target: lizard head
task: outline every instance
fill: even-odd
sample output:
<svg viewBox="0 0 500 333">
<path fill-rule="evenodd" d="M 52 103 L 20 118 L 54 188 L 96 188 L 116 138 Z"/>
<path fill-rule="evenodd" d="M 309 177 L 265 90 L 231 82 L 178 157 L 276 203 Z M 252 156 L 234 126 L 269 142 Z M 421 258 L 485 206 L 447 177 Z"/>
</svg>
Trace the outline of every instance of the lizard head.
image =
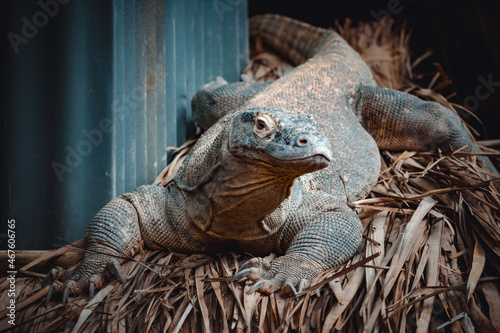
<svg viewBox="0 0 500 333">
<path fill-rule="evenodd" d="M 233 155 L 255 163 L 265 164 L 278 169 L 285 169 L 291 174 L 300 175 L 327 167 L 332 159 L 331 147 L 327 137 L 320 133 L 312 115 L 301 114 L 274 109 L 258 108 L 240 112 L 236 115 L 231 125 L 229 140 L 229 150 Z"/>
<path fill-rule="evenodd" d="M 184 162 L 173 183 L 189 198 L 190 203 L 187 208 L 193 222 L 203 231 L 217 237 L 238 240 L 250 240 L 266 237 L 275 232 L 284 220 L 280 218 L 266 218 L 272 213 L 291 195 L 295 179 L 303 174 L 327 167 L 332 159 L 331 147 L 327 138 L 319 132 L 312 116 L 266 108 L 254 108 L 229 114 L 209 129 L 195 146 Z"/>
</svg>

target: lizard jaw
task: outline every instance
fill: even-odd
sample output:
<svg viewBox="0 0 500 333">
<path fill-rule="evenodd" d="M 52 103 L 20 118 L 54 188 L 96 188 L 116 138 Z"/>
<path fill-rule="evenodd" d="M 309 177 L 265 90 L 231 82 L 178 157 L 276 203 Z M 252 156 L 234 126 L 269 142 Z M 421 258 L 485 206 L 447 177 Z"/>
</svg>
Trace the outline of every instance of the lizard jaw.
<svg viewBox="0 0 500 333">
<path fill-rule="evenodd" d="M 324 146 L 319 146 L 313 151 L 311 155 L 302 158 L 292 159 L 291 159 L 287 161 L 294 162 L 305 162 L 316 163 L 320 165 L 319 169 L 325 168 L 326 167 L 331 163 L 333 158 L 331 150 L 328 147 Z"/>
</svg>

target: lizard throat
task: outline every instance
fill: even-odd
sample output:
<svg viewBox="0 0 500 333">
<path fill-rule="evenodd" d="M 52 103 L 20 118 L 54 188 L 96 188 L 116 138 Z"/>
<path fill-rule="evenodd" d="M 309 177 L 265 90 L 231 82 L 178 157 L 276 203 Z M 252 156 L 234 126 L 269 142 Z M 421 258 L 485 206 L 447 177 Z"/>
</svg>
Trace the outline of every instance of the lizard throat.
<svg viewBox="0 0 500 333">
<path fill-rule="evenodd" d="M 258 164 L 243 163 L 236 158 L 230 163 L 225 163 L 217 172 L 211 197 L 212 215 L 212 221 L 206 232 L 214 236 L 233 239 L 244 239 L 248 240 L 266 237 L 276 232 L 282 222 L 278 219 L 267 219 L 268 215 L 274 212 L 290 194 L 295 177 L 291 175 L 279 174 L 275 171 Z"/>
</svg>

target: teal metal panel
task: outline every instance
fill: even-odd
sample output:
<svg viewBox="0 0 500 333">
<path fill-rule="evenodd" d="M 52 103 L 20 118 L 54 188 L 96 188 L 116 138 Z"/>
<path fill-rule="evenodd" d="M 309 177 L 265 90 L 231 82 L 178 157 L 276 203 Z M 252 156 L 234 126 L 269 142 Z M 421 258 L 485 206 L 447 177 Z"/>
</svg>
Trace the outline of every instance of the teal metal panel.
<svg viewBox="0 0 500 333">
<path fill-rule="evenodd" d="M 53 18 L 35 1 L 9 2 L 8 13 L 9 31 L 27 41 L 17 45 L 17 51 L 8 39 L 7 49 L 9 59 L 6 74 L 8 91 L 5 95 L 7 119 L 6 125 L 8 154 L 6 158 L 8 185 L 1 191 L 8 191 L 7 200 L 2 200 L 2 233 L 6 232 L 5 220 L 16 219 L 16 249 L 50 248 L 53 244 L 62 245 L 64 240 L 70 241 L 82 236 L 85 230 L 84 219 L 88 220 L 111 195 L 111 146 L 109 122 L 104 121 L 111 119 L 112 61 L 110 55 L 112 48 L 111 34 L 101 31 L 112 31 L 111 4 L 94 1 L 74 1 L 64 5 L 56 2 L 58 11 L 52 6 Z M 6 244 L 2 238 L 2 249 Z"/>
<path fill-rule="evenodd" d="M 6 67 L 7 88 L 3 104 L 2 136 L 4 140 L 2 191 L 8 199 L 2 202 L 0 245 L 5 248 L 6 219 L 16 219 L 17 249 L 44 249 L 56 247 L 83 237 L 88 222 L 107 201 L 142 184 L 151 183 L 171 158 L 165 148 L 179 145 L 195 133 L 189 100 L 203 84 L 221 75 L 235 82 L 248 60 L 246 5 L 245 1 L 223 0 L 213 1 L 191 0 L 153 1 L 43 0 L 39 2 L 19 1 L 6 4 L 1 14 L 6 36 L 11 32 L 23 38 L 25 20 L 43 19 L 44 12 L 48 22 L 40 25 L 37 34 L 29 38 L 27 43 L 12 44 L 10 39 L 6 39 L 9 60 Z"/>
</svg>

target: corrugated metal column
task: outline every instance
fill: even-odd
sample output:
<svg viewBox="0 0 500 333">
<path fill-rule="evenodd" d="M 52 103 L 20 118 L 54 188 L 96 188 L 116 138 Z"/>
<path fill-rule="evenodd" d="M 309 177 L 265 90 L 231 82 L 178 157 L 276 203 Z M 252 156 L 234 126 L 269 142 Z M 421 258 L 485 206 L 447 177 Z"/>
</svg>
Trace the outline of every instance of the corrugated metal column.
<svg viewBox="0 0 500 333">
<path fill-rule="evenodd" d="M 231 81 L 236 81 L 248 58 L 246 12 L 246 2 L 237 0 L 142 1 L 120 0 L 105 2 L 94 0 L 60 1 L 57 11 L 27 44 L 19 44 L 19 53 L 11 49 L 8 76 L 9 88 L 5 104 L 8 111 L 6 127 L 8 175 L 6 193 L 10 200 L 2 203 L 2 229 L 7 218 L 15 218 L 17 223 L 17 249 L 36 249 L 56 247 L 80 238 L 93 215 L 110 199 L 139 185 L 151 183 L 169 160 L 165 148 L 182 144 L 194 131 L 190 107 L 190 99 L 202 85 L 220 75 Z M 22 35 L 23 17 L 30 19 L 44 8 L 32 1 L 20 1 L 6 6 L 10 30 Z M 3 228 L 0 232 L 1 247 L 6 248 L 2 237 Z"/>
<path fill-rule="evenodd" d="M 115 2 L 114 43 L 114 57 L 115 65 L 114 80 L 113 121 L 116 126 L 113 138 L 115 186 L 115 196 L 132 189 L 139 184 L 145 184 L 156 177 L 158 167 L 166 164 L 165 141 L 166 128 L 160 129 L 156 126 L 165 116 L 165 89 L 164 54 L 162 50 L 164 42 L 164 26 L 163 22 L 164 10 L 163 1 L 129 1 L 119 0 Z"/>
<path fill-rule="evenodd" d="M 138 1 L 116 0 L 115 5 L 115 54 L 116 70 L 114 78 L 114 115 L 117 128 L 113 143 L 116 150 L 114 165 L 116 176 L 116 195 L 131 190 L 139 184 L 150 183 L 167 163 L 166 147 L 179 145 L 195 133 L 190 105 L 191 98 L 202 85 L 220 75 L 231 81 L 237 81 L 241 72 L 248 60 L 246 5 L 245 1 L 204 1 L 198 0 L 180 1 Z"/>
<path fill-rule="evenodd" d="M 11 2 L 4 10 L 8 10 L 9 30 L 20 38 L 25 38 L 24 42 L 8 48 L 9 63 L 7 75 L 8 84 L 7 103 L 7 157 L 8 195 L 2 197 L 10 199 L 2 202 L 2 233 L 6 232 L 4 223 L 8 217 L 16 220 L 16 249 L 48 248 L 65 243 L 61 239 L 70 241 L 82 236 L 85 230 L 84 220 L 88 221 L 104 202 L 111 198 L 111 145 L 110 134 L 112 74 L 113 66 L 111 55 L 112 38 L 111 4 L 94 1 L 73 1 L 67 4 L 57 3 L 51 7 L 42 7 L 39 2 L 27 1 Z"/>
</svg>

